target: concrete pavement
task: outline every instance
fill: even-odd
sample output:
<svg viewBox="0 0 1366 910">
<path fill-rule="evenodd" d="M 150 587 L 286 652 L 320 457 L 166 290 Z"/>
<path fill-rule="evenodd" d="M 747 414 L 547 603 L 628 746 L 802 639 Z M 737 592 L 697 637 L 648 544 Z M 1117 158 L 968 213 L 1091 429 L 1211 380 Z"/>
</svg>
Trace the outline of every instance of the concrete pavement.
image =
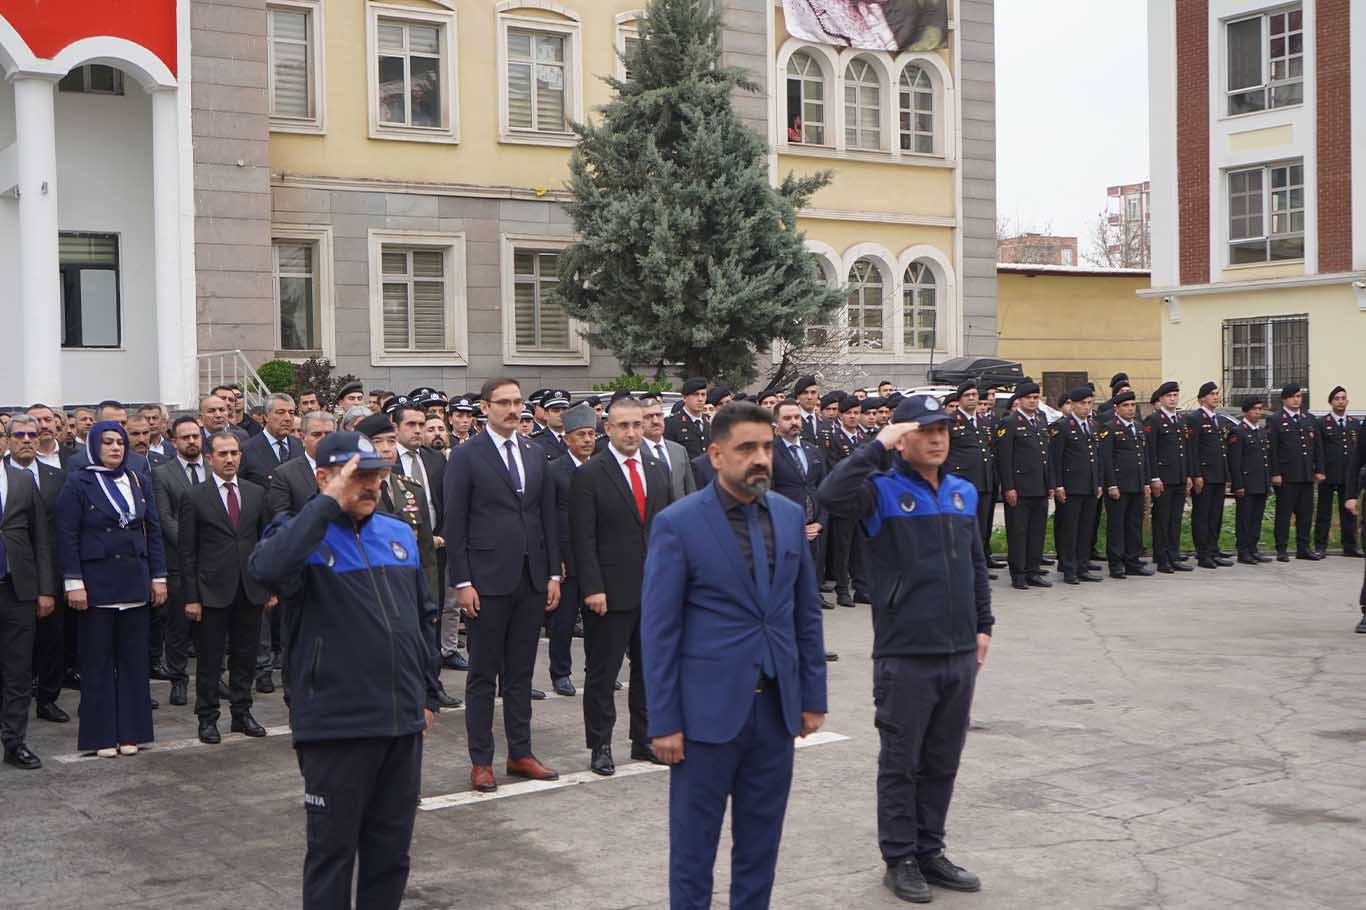
<svg viewBox="0 0 1366 910">
<path fill-rule="evenodd" d="M 1023 593 L 995 584 L 998 631 L 981 684 L 950 823 L 950 856 L 985 880 L 980 895 L 935 892 L 935 904 L 964 908 L 1360 908 L 1366 898 L 1366 635 L 1353 635 L 1363 563 L 1334 556 L 1324 563 L 1271 564 Z M 133 758 L 72 762 L 76 728 L 33 721 L 30 741 L 47 766 L 31 774 L 0 766 L 0 812 L 6 832 L 0 872 L 0 905 L 11 910 L 129 907 L 258 910 L 297 907 L 304 839 L 301 783 L 287 735 L 201 747 L 189 709 L 166 706 L 167 683 L 156 683 L 158 747 Z M 407 908 L 463 907 L 651 910 L 667 907 L 667 773 L 648 772 L 489 799 L 436 799 L 469 789 L 462 711 L 444 715 L 427 744 L 423 792 L 433 809 L 418 814 Z M 830 666 L 830 732 L 846 736 L 800 750 L 773 907 L 788 910 L 901 907 L 881 886 L 874 811 L 876 740 L 872 717 L 867 607 L 825 612 L 828 643 L 842 658 Z M 586 770 L 580 700 L 553 696 L 535 705 L 536 754 L 564 774 Z M 269 727 L 285 725 L 279 692 L 258 698 L 257 718 Z M 717 868 L 717 907 L 726 907 L 728 831 Z M 620 693 L 617 756 L 625 759 L 625 693 Z M 448 689 L 460 691 L 463 674 L 445 672 Z M 548 688 L 544 649 L 536 677 Z M 76 694 L 64 693 L 63 704 L 74 714 Z"/>
</svg>

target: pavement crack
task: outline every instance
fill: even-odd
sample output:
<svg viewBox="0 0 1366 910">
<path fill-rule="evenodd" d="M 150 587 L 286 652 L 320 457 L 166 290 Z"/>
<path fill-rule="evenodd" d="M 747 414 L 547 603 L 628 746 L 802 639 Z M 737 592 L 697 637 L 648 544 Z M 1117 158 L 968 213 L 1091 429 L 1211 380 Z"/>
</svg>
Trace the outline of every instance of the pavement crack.
<svg viewBox="0 0 1366 910">
<path fill-rule="evenodd" d="M 1112 665 L 1119 674 L 1132 688 L 1135 684 L 1124 667 L 1119 661 L 1112 649 L 1107 636 L 1099 630 L 1096 624 L 1094 610 L 1083 601 L 1079 601 L 1077 607 L 1087 627 L 1098 643 L 1106 661 Z"/>
</svg>

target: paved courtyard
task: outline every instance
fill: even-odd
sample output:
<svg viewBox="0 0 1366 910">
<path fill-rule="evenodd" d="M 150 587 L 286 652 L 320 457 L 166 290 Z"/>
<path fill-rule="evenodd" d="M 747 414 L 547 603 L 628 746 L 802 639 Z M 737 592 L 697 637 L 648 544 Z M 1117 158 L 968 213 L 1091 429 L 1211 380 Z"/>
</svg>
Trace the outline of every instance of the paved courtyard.
<svg viewBox="0 0 1366 910">
<path fill-rule="evenodd" d="M 950 825 L 951 855 L 985 880 L 980 895 L 935 894 L 936 904 L 966 908 L 1361 908 L 1366 901 L 1366 636 L 1354 635 L 1362 562 L 1335 557 L 1322 564 L 1273 564 L 1037 592 L 996 587 L 998 634 L 981 683 Z M 0 905 L 10 910 L 146 908 L 261 910 L 297 907 L 303 845 L 301 787 L 278 694 L 258 697 L 257 716 L 274 734 L 261 742 L 228 735 L 222 747 L 199 746 L 190 710 L 165 706 L 157 713 L 158 746 L 133 759 L 78 760 L 74 730 L 34 721 L 31 743 L 47 762 L 40 773 L 0 768 L 0 814 L 6 830 L 0 873 Z M 627 764 L 609 781 L 587 775 L 580 700 L 554 697 L 535 706 L 537 754 L 569 779 L 561 787 L 504 786 L 496 799 L 469 795 L 462 713 L 448 711 L 429 740 L 407 908 L 536 908 L 616 910 L 666 908 L 667 774 Z M 773 907 L 788 910 L 900 907 L 881 887 L 874 814 L 876 738 L 872 725 L 867 607 L 825 612 L 828 644 L 842 655 L 831 667 L 829 735 L 800 751 Z M 724 860 L 716 874 L 720 908 L 728 878 Z M 463 674 L 446 672 L 447 686 L 459 692 Z M 627 755 L 623 718 L 617 755 Z M 549 687 L 543 658 L 537 677 Z M 168 684 L 154 683 L 164 703 Z"/>
</svg>

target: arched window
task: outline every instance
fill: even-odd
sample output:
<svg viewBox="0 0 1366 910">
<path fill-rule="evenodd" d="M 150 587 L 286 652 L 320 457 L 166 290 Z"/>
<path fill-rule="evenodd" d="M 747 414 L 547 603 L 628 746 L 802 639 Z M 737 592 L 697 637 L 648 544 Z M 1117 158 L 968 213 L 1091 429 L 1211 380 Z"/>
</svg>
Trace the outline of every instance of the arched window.
<svg viewBox="0 0 1366 910">
<path fill-rule="evenodd" d="M 787 66 L 787 110 L 786 125 L 788 142 L 821 145 L 826 144 L 826 104 L 825 75 L 819 63 L 809 53 L 797 52 L 792 55 Z"/>
<path fill-rule="evenodd" d="M 879 352 L 884 350 L 884 310 L 883 306 L 885 279 L 877 264 L 871 259 L 865 257 L 855 261 L 849 273 L 846 308 L 850 350 L 864 352 Z"/>
<path fill-rule="evenodd" d="M 848 148 L 881 150 L 881 84 L 874 64 L 863 58 L 855 58 L 846 68 L 844 88 L 845 126 L 845 141 Z"/>
<path fill-rule="evenodd" d="M 935 347 L 936 337 L 939 286 L 935 273 L 924 260 L 911 263 L 905 272 L 903 286 L 904 343 L 906 350 L 929 350 Z"/>
<path fill-rule="evenodd" d="M 934 88 L 928 73 L 918 65 L 910 64 L 902 72 L 899 83 L 899 108 L 900 146 L 902 151 L 926 154 L 934 153 Z"/>
</svg>

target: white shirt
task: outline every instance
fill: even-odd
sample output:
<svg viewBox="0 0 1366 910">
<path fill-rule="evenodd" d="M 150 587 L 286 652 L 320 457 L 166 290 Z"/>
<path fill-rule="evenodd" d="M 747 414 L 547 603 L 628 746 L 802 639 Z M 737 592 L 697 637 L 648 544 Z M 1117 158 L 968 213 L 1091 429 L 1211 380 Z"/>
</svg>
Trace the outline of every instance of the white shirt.
<svg viewBox="0 0 1366 910">
<path fill-rule="evenodd" d="M 1201 405 L 1201 409 L 1204 414 L 1210 418 L 1217 420 L 1217 416 L 1215 412 Z"/>
<path fill-rule="evenodd" d="M 639 477 L 643 488 L 648 496 L 648 489 L 643 460 L 639 452 L 631 456 L 624 455 L 617 450 L 614 445 L 609 444 L 608 449 L 618 462 L 621 471 L 626 481 L 627 488 L 633 490 L 630 467 L 626 464 L 629 459 L 636 462 L 634 466 Z"/>
<path fill-rule="evenodd" d="M 214 472 L 213 478 L 218 490 L 219 496 L 224 506 L 226 512 L 228 509 L 228 497 L 227 486 L 229 483 L 233 484 L 237 497 L 240 515 L 241 500 L 241 488 L 239 479 L 235 477 L 233 480 L 229 481 L 222 478 Z"/>
<path fill-rule="evenodd" d="M 430 482 L 418 450 L 410 449 L 400 446 L 399 451 L 400 457 L 403 461 L 405 472 L 408 477 L 420 484 L 423 489 L 430 521 L 433 528 L 437 527 L 437 518 L 433 502 Z"/>
<path fill-rule="evenodd" d="M 60 447 L 54 447 L 53 451 L 47 454 L 37 451 L 36 460 L 55 468 L 61 468 Z"/>
<path fill-rule="evenodd" d="M 790 441 L 782 438 L 782 444 L 786 447 L 802 469 L 804 475 L 809 473 L 810 466 L 803 449 L 799 438 L 797 441 Z"/>
<path fill-rule="evenodd" d="M 126 502 L 131 506 L 135 502 L 127 471 L 117 478 L 111 478 Z M 109 609 L 126 610 L 146 606 L 149 601 L 97 605 L 102 609 Z M 68 592 L 80 590 L 84 590 L 83 579 L 73 579 L 69 578 L 64 580 L 64 590 Z M 167 580 L 163 577 L 153 577 L 152 582 L 164 584 Z M 5 486 L 6 479 L 0 476 L 0 486 Z M 7 488 L 0 491 L 0 495 L 7 493 Z"/>
<path fill-rule="evenodd" d="M 201 484 L 207 477 L 206 468 L 203 462 L 199 460 L 191 462 L 187 461 L 177 454 L 176 459 L 179 464 L 187 480 L 193 483 L 195 482 L 189 470 L 191 464 L 195 467 L 198 480 Z"/>
<path fill-rule="evenodd" d="M 672 471 L 672 465 L 668 455 L 668 451 L 666 442 L 662 436 L 658 442 L 652 442 L 645 439 L 644 446 L 648 447 L 651 453 L 664 464 L 667 470 Z"/>
<path fill-rule="evenodd" d="M 579 459 L 570 451 L 569 456 L 576 470 L 581 467 L 585 462 Z"/>
<path fill-rule="evenodd" d="M 512 456 L 516 463 L 522 487 L 518 492 L 524 492 L 527 476 L 519 442 L 514 436 L 504 436 L 497 430 L 491 426 L 485 429 L 489 433 L 490 441 L 494 444 L 501 461 L 506 467 L 508 458 L 507 449 L 507 443 L 512 440 Z"/>
<path fill-rule="evenodd" d="M 289 442 L 282 438 L 276 438 L 267 430 L 263 429 L 261 435 L 265 436 L 269 444 L 272 455 L 283 464 L 283 460 L 280 454 L 279 443 L 284 442 L 286 449 L 286 458 L 289 453 Z"/>
<path fill-rule="evenodd" d="M 314 458 L 305 452 L 305 457 L 309 465 L 311 473 L 315 475 L 317 468 L 317 464 Z"/>
</svg>

